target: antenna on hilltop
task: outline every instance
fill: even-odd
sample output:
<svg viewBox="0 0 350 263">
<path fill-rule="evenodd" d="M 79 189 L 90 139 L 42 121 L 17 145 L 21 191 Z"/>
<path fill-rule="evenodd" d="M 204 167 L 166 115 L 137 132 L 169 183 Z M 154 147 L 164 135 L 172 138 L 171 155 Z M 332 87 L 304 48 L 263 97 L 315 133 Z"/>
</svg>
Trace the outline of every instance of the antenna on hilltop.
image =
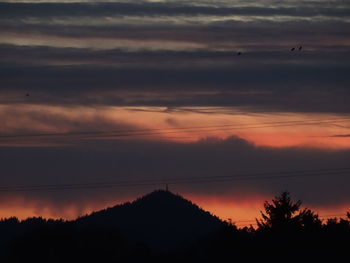
<svg viewBox="0 0 350 263">
<path fill-rule="evenodd" d="M 166 184 L 166 186 L 165 190 L 168 192 L 169 191 L 168 184 Z"/>
</svg>

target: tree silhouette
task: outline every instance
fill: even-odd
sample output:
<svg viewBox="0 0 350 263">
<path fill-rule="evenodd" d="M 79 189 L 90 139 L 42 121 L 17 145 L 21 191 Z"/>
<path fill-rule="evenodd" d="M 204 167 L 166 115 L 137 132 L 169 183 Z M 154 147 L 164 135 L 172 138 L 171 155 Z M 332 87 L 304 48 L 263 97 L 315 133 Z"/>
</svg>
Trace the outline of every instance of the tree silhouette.
<svg viewBox="0 0 350 263">
<path fill-rule="evenodd" d="M 305 209 L 301 211 L 299 215 L 299 222 L 301 227 L 305 230 L 319 230 L 322 226 L 322 222 L 319 218 L 318 215 L 309 209 Z"/>
<path fill-rule="evenodd" d="M 312 229 L 316 228 L 321 227 L 322 223 L 317 214 L 309 209 L 301 209 L 302 202 L 299 200 L 295 202 L 291 200 L 289 192 L 284 192 L 279 196 L 276 197 L 272 200 L 272 204 L 265 200 L 264 206 L 265 212 L 261 212 L 262 219 L 257 220 L 258 230 L 270 230 L 274 231 L 283 232 L 291 230 L 302 229 Z"/>
<path fill-rule="evenodd" d="M 257 220 L 258 228 L 238 228 L 233 224 L 226 223 L 204 211 L 190 201 L 168 191 L 156 191 L 133 202 L 101 210 L 73 221 L 49 220 L 42 218 L 29 218 L 21 221 L 16 218 L 0 219 L 0 262 L 123 262 L 127 263 L 146 262 L 220 262 L 224 262 L 233 257 L 236 261 L 257 262 L 263 258 L 283 260 L 288 257 L 303 255 L 302 260 L 323 261 L 326 257 L 336 261 L 335 257 L 348 258 L 348 245 L 350 241 L 350 212 L 343 218 L 330 218 L 322 223 L 317 214 L 309 209 L 302 208 L 302 202 L 291 199 L 287 191 L 269 201 L 265 201 L 261 219 Z M 160 246 L 153 242 L 157 239 L 167 244 Z"/>
</svg>

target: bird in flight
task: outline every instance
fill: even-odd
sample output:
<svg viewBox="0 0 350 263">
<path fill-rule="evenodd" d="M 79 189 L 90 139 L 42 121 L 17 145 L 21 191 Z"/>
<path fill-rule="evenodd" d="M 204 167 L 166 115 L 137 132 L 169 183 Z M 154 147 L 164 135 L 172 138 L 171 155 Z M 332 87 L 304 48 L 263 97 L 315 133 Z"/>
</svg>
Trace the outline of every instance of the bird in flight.
<svg viewBox="0 0 350 263">
<path fill-rule="evenodd" d="M 29 93 L 26 93 L 26 97 L 29 97 Z"/>
<path fill-rule="evenodd" d="M 302 50 L 302 46 L 299 46 L 299 49 L 297 50 L 301 51 Z"/>
<path fill-rule="evenodd" d="M 295 49 L 295 47 L 291 48 L 291 51 L 294 51 Z"/>
<path fill-rule="evenodd" d="M 238 56 L 242 55 L 242 52 L 238 52 L 237 55 Z"/>
</svg>

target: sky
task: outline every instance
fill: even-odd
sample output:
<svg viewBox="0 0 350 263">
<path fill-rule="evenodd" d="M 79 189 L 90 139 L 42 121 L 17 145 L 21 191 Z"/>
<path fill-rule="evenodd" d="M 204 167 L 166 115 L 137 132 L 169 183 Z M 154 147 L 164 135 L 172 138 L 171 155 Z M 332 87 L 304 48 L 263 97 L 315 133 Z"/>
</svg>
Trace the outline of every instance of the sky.
<svg viewBox="0 0 350 263">
<path fill-rule="evenodd" d="M 21 218 L 38 216 L 71 219 L 90 212 L 127 201 L 169 184 L 170 190 L 182 195 L 225 220 L 230 219 L 240 225 L 248 224 L 258 216 L 265 200 L 269 200 L 283 191 L 290 191 L 293 198 L 302 200 L 305 206 L 313 209 L 321 215 L 343 215 L 350 210 L 350 73 L 350 2 L 341 0 L 239 1 L 230 0 L 98 1 L 13 1 L 0 1 L 0 217 L 17 216 Z M 127 181 L 127 185 L 115 187 L 76 187 L 86 184 L 114 184 Z M 73 189 L 62 189 L 61 185 L 74 185 Z M 184 177 L 195 181 L 183 182 Z M 203 177 L 212 179 L 203 183 Z M 282 178 L 291 173 L 298 175 Z"/>
</svg>

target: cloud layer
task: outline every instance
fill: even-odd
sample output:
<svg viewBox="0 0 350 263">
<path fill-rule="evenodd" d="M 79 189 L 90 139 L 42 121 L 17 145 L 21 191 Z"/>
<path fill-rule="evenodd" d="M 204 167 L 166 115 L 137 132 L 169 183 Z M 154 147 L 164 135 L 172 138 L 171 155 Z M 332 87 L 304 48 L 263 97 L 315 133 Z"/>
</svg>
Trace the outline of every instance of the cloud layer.
<svg viewBox="0 0 350 263">
<path fill-rule="evenodd" d="M 256 147 L 246 141 L 236 137 L 232 137 L 225 140 L 209 139 L 193 143 L 178 143 L 147 141 L 131 141 L 95 142 L 85 143 L 75 147 L 23 148 L 0 148 L 0 157 L 2 161 L 2 169 L 1 185 L 37 185 L 127 181 L 174 178 L 187 178 L 211 176 L 225 176 L 237 174 L 252 174 L 268 172 L 283 172 L 344 167 L 348 166 L 349 150 L 335 151 L 298 148 L 283 148 L 277 149 L 265 147 Z M 178 184 L 169 186 L 175 191 L 192 196 L 205 196 L 225 200 L 250 200 L 256 196 L 271 196 L 285 190 L 291 191 L 294 196 L 303 200 L 306 205 L 315 207 L 335 205 L 340 206 L 349 204 L 350 198 L 348 187 L 350 178 L 348 174 L 336 175 L 326 174 L 322 176 L 309 176 L 285 179 L 281 178 L 259 180 L 258 176 L 252 180 L 217 182 L 199 184 L 193 183 Z M 36 204 L 56 213 L 64 216 L 64 210 L 70 207 L 77 213 L 92 205 L 111 204 L 163 186 L 163 184 L 138 187 L 134 186 L 100 189 L 66 190 L 55 191 L 1 192 L 1 199 L 8 202 L 12 200 L 27 200 L 28 204 Z"/>
<path fill-rule="evenodd" d="M 2 83 L 0 90 L 2 103 L 21 102 L 25 103 L 86 104 L 166 106 L 208 105 L 213 106 L 246 106 L 270 111 L 349 112 L 346 101 L 349 96 L 349 21 L 349 5 L 342 1 L 335 1 L 330 4 L 324 1 L 286 2 L 272 1 L 270 6 L 262 6 L 259 2 L 204 1 L 199 3 L 190 1 L 145 2 L 141 1 L 101 3 L 97 1 L 56 3 L 20 3 L 12 0 L 12 3 L 1 3 L 0 20 L 1 37 L 0 52 L 2 59 L 0 63 Z M 21 95 L 28 92 L 34 95 L 29 100 Z M 297 47 L 296 51 L 289 51 L 293 47 Z M 298 46 L 304 47 L 298 52 Z M 244 52 L 238 57 L 237 52 Z"/>
</svg>

